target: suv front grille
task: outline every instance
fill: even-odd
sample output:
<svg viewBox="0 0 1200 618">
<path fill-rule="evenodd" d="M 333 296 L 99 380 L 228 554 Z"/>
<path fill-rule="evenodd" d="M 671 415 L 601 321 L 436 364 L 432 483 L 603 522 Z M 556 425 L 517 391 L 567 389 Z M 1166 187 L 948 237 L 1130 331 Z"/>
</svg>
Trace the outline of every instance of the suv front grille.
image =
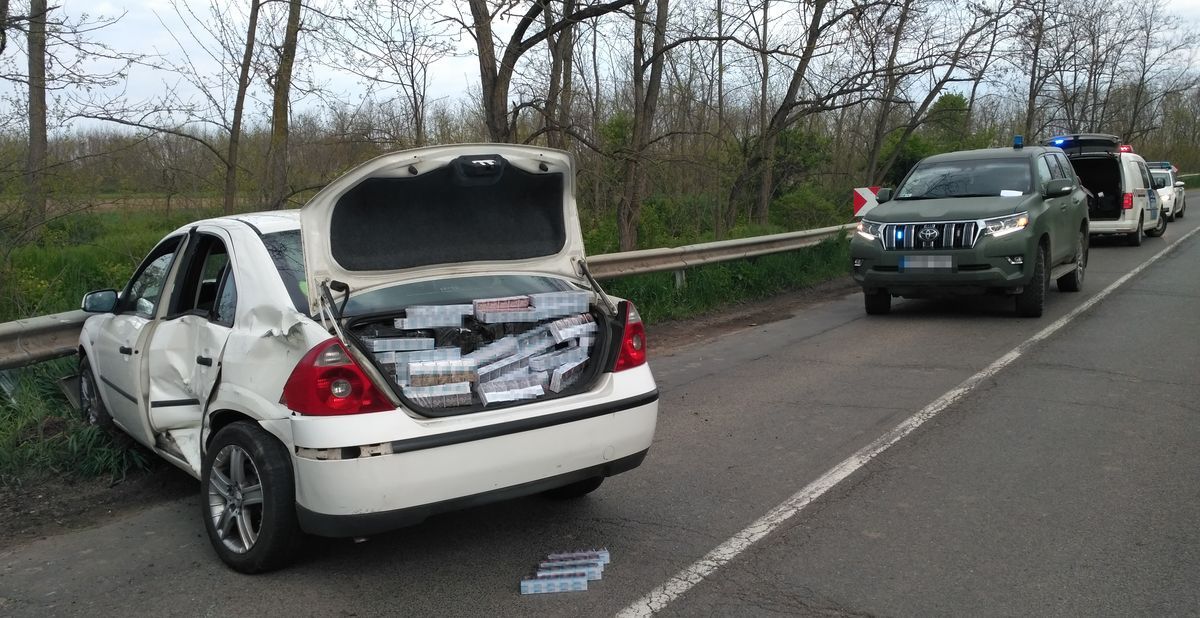
<svg viewBox="0 0 1200 618">
<path fill-rule="evenodd" d="M 968 249 L 973 247 L 978 238 L 979 226 L 978 221 L 957 221 L 953 222 L 886 224 L 881 232 L 884 250 L 928 250 L 951 249 Z"/>
</svg>

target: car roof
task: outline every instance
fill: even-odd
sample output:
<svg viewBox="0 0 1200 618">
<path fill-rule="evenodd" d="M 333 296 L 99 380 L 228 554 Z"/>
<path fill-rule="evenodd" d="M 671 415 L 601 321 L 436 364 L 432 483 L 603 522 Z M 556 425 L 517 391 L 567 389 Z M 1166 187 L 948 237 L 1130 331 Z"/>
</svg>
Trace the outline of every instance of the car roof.
<svg viewBox="0 0 1200 618">
<path fill-rule="evenodd" d="M 1058 147 L 1027 146 L 1023 148 L 995 148 L 968 150 L 945 153 L 931 156 L 923 161 L 928 162 L 943 162 L 965 160 L 994 159 L 1021 157 L 1030 157 L 1049 152 L 1062 152 Z"/>
<path fill-rule="evenodd" d="M 291 209 L 289 210 L 265 211 L 224 216 L 196 221 L 180 227 L 175 233 L 181 233 L 197 225 L 211 225 L 224 228 L 239 227 L 249 227 L 260 235 L 288 231 L 298 230 L 300 226 L 299 209 Z"/>
</svg>

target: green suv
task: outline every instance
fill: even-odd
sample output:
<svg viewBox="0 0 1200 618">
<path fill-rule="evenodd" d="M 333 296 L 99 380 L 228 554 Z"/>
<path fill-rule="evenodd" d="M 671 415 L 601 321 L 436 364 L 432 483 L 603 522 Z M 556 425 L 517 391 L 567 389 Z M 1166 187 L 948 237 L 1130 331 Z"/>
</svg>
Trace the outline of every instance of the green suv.
<svg viewBox="0 0 1200 618">
<path fill-rule="evenodd" d="M 850 245 L 854 279 L 863 287 L 866 313 L 883 314 L 890 312 L 892 296 L 915 298 L 988 293 L 1015 296 L 1017 314 L 1028 317 L 1041 316 L 1050 279 L 1056 279 L 1059 291 L 1079 291 L 1087 262 L 1089 224 L 1086 193 L 1062 150 L 1055 147 L 1021 147 L 1019 140 L 1014 147 L 955 152 L 933 156 L 918 162 L 895 191 L 880 189 L 877 206 L 864 216 Z"/>
</svg>

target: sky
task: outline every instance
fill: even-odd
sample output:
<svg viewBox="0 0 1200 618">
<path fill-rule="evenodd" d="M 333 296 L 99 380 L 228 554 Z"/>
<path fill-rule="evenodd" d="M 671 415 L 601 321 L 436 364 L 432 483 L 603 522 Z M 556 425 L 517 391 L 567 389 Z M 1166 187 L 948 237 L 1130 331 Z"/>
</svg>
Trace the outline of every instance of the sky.
<svg viewBox="0 0 1200 618">
<path fill-rule="evenodd" d="M 195 51 L 196 44 L 187 37 L 179 19 L 168 0 L 104 0 L 90 5 L 86 10 L 93 15 L 122 16 L 117 23 L 94 33 L 93 37 L 117 50 L 178 58 L 182 45 Z M 463 98 L 467 91 L 478 86 L 478 65 L 474 56 L 468 54 L 472 42 L 465 34 L 458 43 L 463 54 L 440 61 L 432 73 L 430 100 L 453 100 Z M 179 82 L 178 76 L 144 67 L 134 67 L 121 88 L 129 102 L 149 100 L 162 93 L 167 84 Z M 354 77 L 332 69 L 313 65 L 316 79 L 343 101 L 355 101 L 363 94 L 364 88 Z M 1168 0 L 1168 7 L 1190 27 L 1200 26 L 1200 0 Z M 293 110 L 320 105 L 315 97 L 294 101 Z M 208 0 L 189 0 L 199 13 L 208 5 Z M 77 14 L 82 4 L 68 1 L 65 5 L 70 13 Z M 449 4 L 455 0 L 441 0 Z M 215 66 L 207 68 L 215 73 Z"/>
</svg>

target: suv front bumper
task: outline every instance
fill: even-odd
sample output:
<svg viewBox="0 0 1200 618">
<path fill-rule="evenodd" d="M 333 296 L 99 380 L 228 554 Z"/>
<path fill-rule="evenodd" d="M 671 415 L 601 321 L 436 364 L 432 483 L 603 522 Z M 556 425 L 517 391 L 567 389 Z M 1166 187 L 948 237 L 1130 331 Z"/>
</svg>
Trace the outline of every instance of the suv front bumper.
<svg viewBox="0 0 1200 618">
<path fill-rule="evenodd" d="M 850 249 L 854 280 L 867 290 L 884 289 L 897 296 L 929 296 L 985 293 L 990 290 L 1004 290 L 1015 293 L 1030 282 L 1037 249 L 1036 237 L 1029 229 L 1002 237 L 982 236 L 972 249 L 884 250 L 879 240 L 868 240 L 856 234 L 852 240 Z M 902 268 L 901 261 L 906 257 L 948 256 L 952 263 L 948 269 Z"/>
</svg>

